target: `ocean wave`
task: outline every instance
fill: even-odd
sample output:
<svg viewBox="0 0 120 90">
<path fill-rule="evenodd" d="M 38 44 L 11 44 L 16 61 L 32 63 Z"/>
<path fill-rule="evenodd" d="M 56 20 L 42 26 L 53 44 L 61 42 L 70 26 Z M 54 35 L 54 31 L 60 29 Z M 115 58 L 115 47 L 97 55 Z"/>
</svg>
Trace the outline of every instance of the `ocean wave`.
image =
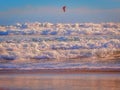
<svg viewBox="0 0 120 90">
<path fill-rule="evenodd" d="M 19 27 L 14 26 L 13 25 L 14 29 L 8 26 L 4 30 L 0 30 L 0 68 L 51 68 L 81 68 L 86 66 L 87 68 L 92 67 L 96 67 L 100 68 L 105 67 L 105 68 L 114 66 L 118 68 L 120 65 L 120 35 L 119 37 L 120 32 L 119 27 L 120 29 L 120 24 L 114 24 L 116 23 L 108 24 L 107 23 L 101 24 L 93 24 L 87 23 L 89 24 L 69 24 L 71 25 L 65 24 L 54 24 L 46 26 L 48 24 L 45 24 L 37 29 L 33 26 L 35 25 L 30 26 L 31 24 L 23 28 L 22 28 L 21 24 Z M 51 63 L 52 64 L 47 64 L 47 63 Z"/>
<path fill-rule="evenodd" d="M 106 42 L 101 41 L 89 42 L 84 41 L 82 42 L 73 42 L 75 41 L 69 42 L 55 42 L 51 41 L 45 42 L 46 41 L 40 42 L 24 42 L 14 43 L 2 42 L 0 45 L 0 60 L 10 60 L 23 59 L 27 60 L 29 59 L 42 60 L 47 59 L 52 60 L 59 60 L 64 58 L 65 59 L 78 59 L 94 57 L 99 58 L 106 58 L 112 56 L 114 57 L 116 54 L 119 55 L 120 47 L 119 49 L 120 44 L 119 40 L 112 40 L 108 41 L 104 41 Z"/>
<path fill-rule="evenodd" d="M 109 35 L 107 34 L 112 35 L 120 35 L 120 23 L 98 23 L 100 24 L 94 23 L 83 23 L 69 24 L 57 23 L 59 24 L 45 23 L 34 22 L 36 23 L 31 23 L 19 24 L 7 26 L 0 26 L 0 35 L 70 35 L 68 36 L 75 35 Z"/>
</svg>

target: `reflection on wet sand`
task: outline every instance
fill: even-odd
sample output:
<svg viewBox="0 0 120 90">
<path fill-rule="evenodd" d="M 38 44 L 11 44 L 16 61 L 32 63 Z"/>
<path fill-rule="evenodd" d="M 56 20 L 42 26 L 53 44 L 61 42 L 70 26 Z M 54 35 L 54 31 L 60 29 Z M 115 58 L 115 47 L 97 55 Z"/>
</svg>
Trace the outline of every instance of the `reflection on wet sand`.
<svg viewBox="0 0 120 90">
<path fill-rule="evenodd" d="M 25 74 L 24 75 L 20 74 L 22 75 L 0 75 L 0 90 L 120 90 L 120 74 L 89 74 L 64 74 L 60 75 L 48 74 L 32 74 L 34 75 L 27 74 L 29 75 Z"/>
</svg>

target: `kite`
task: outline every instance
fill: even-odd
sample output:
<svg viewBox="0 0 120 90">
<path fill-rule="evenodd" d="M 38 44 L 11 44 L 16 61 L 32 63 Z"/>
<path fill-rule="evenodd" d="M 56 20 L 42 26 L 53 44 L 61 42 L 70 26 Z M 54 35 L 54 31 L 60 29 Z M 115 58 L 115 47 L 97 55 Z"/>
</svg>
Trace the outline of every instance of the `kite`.
<svg viewBox="0 0 120 90">
<path fill-rule="evenodd" d="M 64 6 L 62 8 L 64 13 L 65 11 L 66 13 L 66 6 Z"/>
</svg>

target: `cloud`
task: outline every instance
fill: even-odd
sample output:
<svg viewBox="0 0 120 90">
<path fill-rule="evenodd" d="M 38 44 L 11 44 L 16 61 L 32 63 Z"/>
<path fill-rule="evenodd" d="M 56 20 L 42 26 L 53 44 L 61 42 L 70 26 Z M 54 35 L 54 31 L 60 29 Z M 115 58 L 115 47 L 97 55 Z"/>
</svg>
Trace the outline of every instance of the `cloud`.
<svg viewBox="0 0 120 90">
<path fill-rule="evenodd" d="M 59 13 L 60 11 L 58 8 L 54 7 L 28 7 L 24 8 L 16 8 L 8 10 L 9 11 L 0 12 L 0 17 L 4 16 L 2 17 L 10 15 L 8 16 L 10 16 L 14 15 L 12 16 L 17 15 L 31 15 L 29 14 L 34 15 L 40 14 L 38 15 L 43 15 L 47 14 L 48 15 L 52 15 L 56 13 Z"/>
<path fill-rule="evenodd" d="M 9 16 L 7 15 L 11 16 L 14 15 L 12 16 L 17 15 L 56 15 L 61 14 L 62 15 L 63 14 L 62 9 L 63 8 L 57 7 L 28 7 L 24 8 L 16 8 L 8 10 L 9 11 L 0 12 L 0 17 L 5 16 Z M 94 9 L 85 7 L 75 8 L 69 8 L 68 6 L 67 11 L 66 13 L 71 14 L 90 14 L 105 13 L 120 13 L 120 8 L 116 9 Z"/>
<path fill-rule="evenodd" d="M 96 9 L 85 7 L 71 8 L 67 7 L 67 12 L 65 13 L 63 12 L 61 7 L 53 7 L 49 6 L 45 7 L 36 7 L 28 6 L 30 7 L 17 8 L 11 9 L 7 11 L 1 12 L 0 13 L 0 18 L 2 21 L 3 22 L 8 22 L 8 20 L 12 22 L 13 21 L 17 21 L 18 19 L 18 22 L 24 20 L 24 21 L 26 20 L 30 20 L 34 21 L 40 19 L 38 20 L 45 21 L 49 21 L 47 22 L 51 21 L 62 22 L 76 22 L 83 21 L 85 22 L 90 21 L 92 22 L 97 21 L 99 22 L 104 21 L 102 22 L 107 21 L 115 21 L 120 22 L 120 16 L 119 18 L 120 12 L 120 8 L 112 9 Z"/>
<path fill-rule="evenodd" d="M 79 8 L 74 8 L 70 10 L 70 13 L 85 14 L 93 14 L 106 13 L 120 13 L 120 8 L 114 9 L 97 9 L 82 7 L 84 8 L 81 7 Z"/>
</svg>

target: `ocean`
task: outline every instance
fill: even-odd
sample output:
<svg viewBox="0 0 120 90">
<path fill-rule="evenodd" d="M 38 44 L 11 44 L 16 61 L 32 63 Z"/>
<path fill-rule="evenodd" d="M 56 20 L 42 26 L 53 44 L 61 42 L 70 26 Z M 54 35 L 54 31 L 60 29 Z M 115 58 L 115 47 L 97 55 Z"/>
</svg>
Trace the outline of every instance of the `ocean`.
<svg viewBox="0 0 120 90">
<path fill-rule="evenodd" d="M 68 90 L 66 89 L 73 90 L 120 90 L 120 23 L 90 23 L 68 24 L 61 24 L 41 23 L 35 22 L 37 23 L 30 23 L 20 24 L 8 26 L 0 26 L 0 90 Z"/>
<path fill-rule="evenodd" d="M 38 35 L 9 35 L 5 36 L 0 36 L 0 69 L 47 69 L 55 69 L 72 68 L 76 68 L 101 69 L 107 69 L 105 68 L 112 69 L 120 69 L 120 36 L 114 35 L 93 35 L 73 36 L 60 36 L 52 35 L 54 36 Z"/>
</svg>

